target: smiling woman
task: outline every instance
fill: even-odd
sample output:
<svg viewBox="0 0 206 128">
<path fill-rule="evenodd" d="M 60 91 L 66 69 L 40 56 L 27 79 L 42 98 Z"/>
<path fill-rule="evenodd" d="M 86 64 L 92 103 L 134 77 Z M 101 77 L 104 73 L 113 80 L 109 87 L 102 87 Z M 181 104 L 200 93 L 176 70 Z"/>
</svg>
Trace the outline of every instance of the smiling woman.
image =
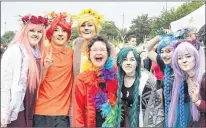
<svg viewBox="0 0 206 128">
<path fill-rule="evenodd" d="M 9 127 L 32 127 L 32 123 L 34 110 L 34 105 L 36 101 L 37 90 L 40 84 L 40 78 L 41 66 L 40 61 L 43 47 L 43 43 L 44 39 L 45 29 L 44 29 L 47 24 L 47 19 L 40 16 L 34 16 L 28 15 L 21 18 L 23 25 L 21 29 L 16 35 L 16 36 L 7 49 L 4 54 L 1 61 L 1 127 L 6 127 L 6 125 Z"/>
<path fill-rule="evenodd" d="M 73 109 L 72 114 L 73 112 L 72 125 L 74 127 L 116 127 L 116 117 L 117 113 L 116 109 L 117 109 L 116 103 L 117 99 L 116 94 L 118 86 L 117 81 L 116 70 L 114 66 L 113 58 L 110 57 L 111 49 L 109 43 L 103 37 L 99 36 L 95 36 L 88 44 L 88 54 L 86 54 L 90 60 L 83 62 L 85 70 L 77 75 L 74 81 L 73 89 L 72 104 Z"/>
<path fill-rule="evenodd" d="M 172 64 L 174 72 L 175 78 L 174 80 L 172 93 L 169 111 L 169 115 L 168 126 L 171 127 L 189 127 L 191 123 L 192 122 L 196 122 L 198 121 L 200 117 L 200 113 L 195 103 L 197 102 L 198 96 L 195 98 L 192 97 L 190 90 L 195 87 L 198 90 L 200 89 L 200 83 L 202 75 L 203 74 L 200 75 L 200 64 L 200 56 L 198 50 L 189 42 L 185 40 L 178 45 L 173 54 L 172 60 Z M 194 86 L 194 87 L 191 87 L 191 85 Z"/>
<path fill-rule="evenodd" d="M 89 58 L 86 56 L 88 49 L 88 45 L 89 41 L 91 41 L 94 36 L 98 35 L 99 32 L 101 28 L 101 24 L 103 21 L 103 16 L 94 10 L 90 8 L 88 9 L 86 9 L 82 10 L 82 12 L 76 16 L 77 22 L 78 22 L 77 26 L 80 37 L 77 38 L 74 42 L 73 46 L 74 52 L 73 69 L 74 73 L 74 77 L 78 75 L 77 74 L 84 71 L 84 69 L 83 62 Z M 116 51 L 114 46 L 110 43 L 109 44 L 111 48 L 111 55 L 112 57 L 116 57 Z"/>
</svg>

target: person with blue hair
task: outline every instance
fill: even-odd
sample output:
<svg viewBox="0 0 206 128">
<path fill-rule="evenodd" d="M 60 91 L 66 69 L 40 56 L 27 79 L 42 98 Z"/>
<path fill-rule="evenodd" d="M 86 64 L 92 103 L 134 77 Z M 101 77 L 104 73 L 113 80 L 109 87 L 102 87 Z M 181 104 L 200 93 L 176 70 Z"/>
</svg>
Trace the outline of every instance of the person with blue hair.
<svg viewBox="0 0 206 128">
<path fill-rule="evenodd" d="M 166 34 L 168 35 L 157 36 L 148 42 L 148 47 L 147 45 L 148 53 L 148 58 L 150 58 L 150 59 L 158 64 L 162 72 L 164 72 L 164 87 L 163 85 L 164 95 L 163 93 L 164 98 L 163 103 L 164 101 L 165 119 L 165 127 L 169 127 L 167 126 L 168 118 L 168 113 L 171 96 L 171 92 L 174 79 L 174 75 L 173 70 L 171 66 L 172 60 L 172 56 L 174 48 L 172 47 L 171 46 L 172 43 L 178 40 L 173 34 Z M 151 49 L 153 49 L 153 47 L 157 44 L 158 44 L 157 51 L 157 53 Z"/>
</svg>

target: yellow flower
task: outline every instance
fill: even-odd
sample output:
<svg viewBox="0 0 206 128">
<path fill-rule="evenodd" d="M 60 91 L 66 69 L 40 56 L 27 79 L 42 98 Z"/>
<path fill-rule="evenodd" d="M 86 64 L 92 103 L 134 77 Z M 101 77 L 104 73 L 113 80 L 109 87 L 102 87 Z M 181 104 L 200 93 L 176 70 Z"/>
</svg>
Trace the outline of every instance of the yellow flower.
<svg viewBox="0 0 206 128">
<path fill-rule="evenodd" d="M 63 17 L 68 17 L 68 13 L 67 12 L 63 12 L 59 14 Z"/>
<path fill-rule="evenodd" d="M 53 11 L 48 15 L 53 18 L 58 16 L 57 15 L 55 12 L 55 11 Z"/>
</svg>

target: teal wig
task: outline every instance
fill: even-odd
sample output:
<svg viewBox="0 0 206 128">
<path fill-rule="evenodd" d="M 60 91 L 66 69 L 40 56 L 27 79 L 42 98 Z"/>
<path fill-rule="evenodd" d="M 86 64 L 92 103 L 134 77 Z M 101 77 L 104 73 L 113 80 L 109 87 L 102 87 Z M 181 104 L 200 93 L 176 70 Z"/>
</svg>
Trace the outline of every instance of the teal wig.
<svg viewBox="0 0 206 128">
<path fill-rule="evenodd" d="M 121 99 L 121 90 L 124 83 L 123 82 L 125 74 L 124 70 L 122 69 L 122 65 L 124 60 L 127 56 L 130 51 L 132 51 L 136 60 L 137 64 L 135 75 L 135 79 L 134 86 L 135 86 L 133 92 L 135 94 L 134 97 L 134 101 L 133 101 L 131 113 L 127 113 L 131 115 L 131 119 L 129 120 L 131 128 L 134 128 L 138 126 L 136 118 L 137 120 L 138 116 L 137 113 L 138 109 L 138 105 L 139 87 L 140 74 L 141 68 L 141 63 L 140 56 L 135 48 L 130 47 L 126 47 L 121 49 L 117 56 L 118 75 L 118 90 L 117 94 L 118 100 L 117 98 L 118 108 L 118 114 L 117 119 L 118 123 L 118 127 L 120 127 L 121 120 L 122 116 L 122 104 L 123 106 Z"/>
</svg>

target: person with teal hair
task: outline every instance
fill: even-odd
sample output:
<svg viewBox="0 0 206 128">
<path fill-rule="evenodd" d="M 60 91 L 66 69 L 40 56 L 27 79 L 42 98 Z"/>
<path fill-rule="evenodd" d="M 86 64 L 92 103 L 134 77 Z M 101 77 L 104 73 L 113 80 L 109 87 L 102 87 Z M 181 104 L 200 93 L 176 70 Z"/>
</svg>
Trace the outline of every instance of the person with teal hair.
<svg viewBox="0 0 206 128">
<path fill-rule="evenodd" d="M 164 72 L 164 86 L 162 87 L 164 91 L 164 95 L 163 93 L 164 99 L 164 103 L 165 121 L 165 127 L 169 127 L 167 126 L 168 118 L 168 113 L 171 96 L 172 87 L 174 80 L 174 75 L 173 70 L 171 66 L 172 62 L 172 57 L 174 49 L 172 46 L 173 43 L 179 40 L 179 37 L 177 37 L 172 34 L 167 34 L 165 35 L 157 36 L 148 42 L 148 47 L 147 45 L 148 52 L 148 56 L 151 60 L 155 62 L 159 65 L 162 72 Z M 158 44 L 157 51 L 157 53 L 152 50 L 153 48 L 156 44 Z"/>
<path fill-rule="evenodd" d="M 131 47 L 126 47 L 121 49 L 117 56 L 118 76 L 118 80 L 117 103 L 118 107 L 117 120 L 117 127 L 132 127 L 130 128 L 139 127 L 163 127 L 164 118 L 163 103 L 161 99 L 162 99 L 162 94 L 161 89 L 157 89 L 156 82 L 156 80 L 153 74 L 144 69 L 141 69 L 141 65 L 140 56 L 135 48 Z"/>
</svg>

